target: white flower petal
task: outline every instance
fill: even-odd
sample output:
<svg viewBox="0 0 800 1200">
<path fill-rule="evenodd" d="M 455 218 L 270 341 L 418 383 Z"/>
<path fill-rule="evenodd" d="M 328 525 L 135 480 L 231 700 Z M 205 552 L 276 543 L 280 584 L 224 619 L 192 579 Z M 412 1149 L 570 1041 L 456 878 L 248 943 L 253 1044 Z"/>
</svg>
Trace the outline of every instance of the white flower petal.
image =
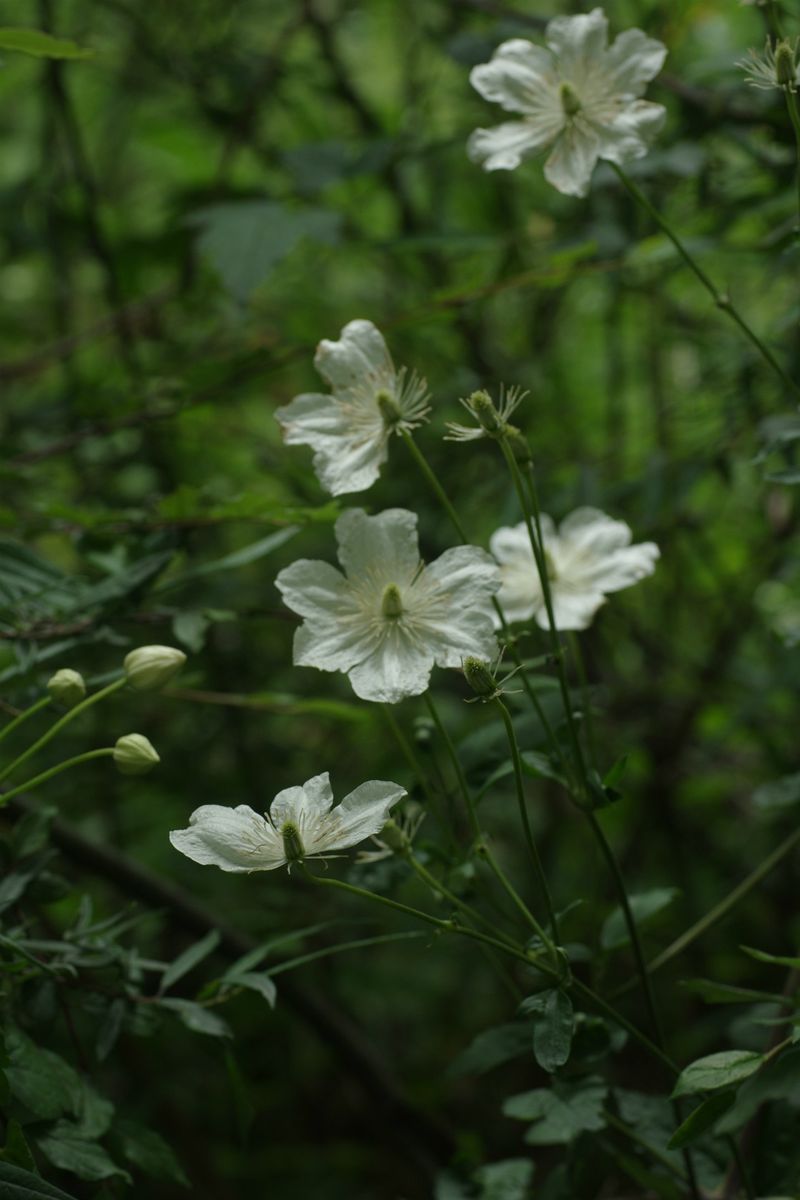
<svg viewBox="0 0 800 1200">
<path fill-rule="evenodd" d="M 545 35 L 547 44 L 557 56 L 564 75 L 575 77 L 576 82 L 601 59 L 607 46 L 608 22 L 603 10 L 599 7 L 586 14 L 556 17 L 547 24 Z"/>
<path fill-rule="evenodd" d="M 558 98 L 558 80 L 554 69 L 552 56 L 547 50 L 524 39 L 513 39 L 502 44 L 496 49 L 490 62 L 476 65 L 470 73 L 470 82 L 485 100 L 498 103 L 507 111 L 536 114 L 544 107 L 560 106 Z"/>
<path fill-rule="evenodd" d="M 413 610 L 414 628 L 422 634 L 434 653 L 436 665 L 443 667 L 458 667 L 466 655 L 487 659 L 497 655 L 497 643 L 494 635 L 495 613 L 492 598 L 500 587 L 500 574 L 492 557 L 478 547 L 463 545 L 447 551 L 425 568 L 415 588 L 410 591 L 409 605 Z"/>
<path fill-rule="evenodd" d="M 619 34 L 605 55 L 605 68 L 611 75 L 616 92 L 638 96 L 642 94 L 646 84 L 660 72 L 667 54 L 667 47 L 658 40 L 647 37 L 641 30 L 634 28 Z"/>
<path fill-rule="evenodd" d="M 312 852 L 310 843 L 317 839 L 319 826 L 329 814 L 333 801 L 333 795 L 328 771 L 313 777 L 301 786 L 295 786 L 284 789 L 276 795 L 270 807 L 270 816 L 278 834 L 286 821 L 296 825 L 307 850 Z"/>
<path fill-rule="evenodd" d="M 662 128 L 666 118 L 666 110 L 663 106 L 644 101 L 635 101 L 618 114 L 611 123 L 597 129 L 600 142 L 599 157 L 623 165 L 627 162 L 645 156 L 653 139 Z"/>
<path fill-rule="evenodd" d="M 295 631 L 293 643 L 293 663 L 297 666 L 306 666 L 329 672 L 338 671 L 347 672 L 374 652 L 380 642 L 380 632 L 368 629 L 363 621 L 344 623 L 328 621 L 309 624 L 305 623 Z"/>
<path fill-rule="evenodd" d="M 398 627 L 388 628 L 375 651 L 361 663 L 349 672 L 349 678 L 357 697 L 375 702 L 396 703 L 407 697 L 423 694 L 427 689 L 431 671 L 434 664 L 434 654 L 429 646 L 406 637 Z"/>
<path fill-rule="evenodd" d="M 346 579 L 336 568 L 321 560 L 300 559 L 282 570 L 275 579 L 275 585 L 281 593 L 284 603 L 295 612 L 304 617 L 327 619 L 354 612 L 355 606 Z"/>
<path fill-rule="evenodd" d="M 530 157 L 549 144 L 558 133 L 563 123 L 540 125 L 525 121 L 512 121 L 488 129 L 478 128 L 468 138 L 467 151 L 471 160 L 482 165 L 486 171 L 515 169 L 525 159 Z"/>
<path fill-rule="evenodd" d="M 581 506 L 566 517 L 559 526 L 559 538 L 582 553 L 586 549 L 591 549 L 598 555 L 605 554 L 624 546 L 629 545 L 632 539 L 632 532 L 627 523 L 612 518 L 602 511 L 590 506 Z"/>
<path fill-rule="evenodd" d="M 260 870 L 271 870 L 281 866 L 285 861 L 282 843 L 269 823 L 247 805 L 230 808 L 218 805 L 205 805 L 192 812 L 189 829 L 170 831 L 170 841 L 175 848 L 194 861 L 203 865 L 214 865 L 225 871 L 242 873 Z"/>
<path fill-rule="evenodd" d="M 572 591 L 561 587 L 556 583 L 551 590 L 551 595 L 556 629 L 563 632 L 583 630 L 589 626 L 596 612 L 606 602 L 602 592 Z M 544 629 L 549 629 L 548 615 L 543 602 L 536 613 L 537 624 Z"/>
<path fill-rule="evenodd" d="M 544 173 L 547 180 L 558 190 L 564 194 L 582 197 L 588 193 L 591 176 L 600 151 L 600 141 L 596 130 L 580 116 L 571 122 L 559 137 L 545 164 Z"/>
<path fill-rule="evenodd" d="M 339 549 L 339 559 L 350 581 L 361 582 L 375 576 L 376 570 L 386 585 L 393 583 L 400 587 L 410 582 L 420 565 L 416 513 L 402 509 L 389 509 L 372 516 L 367 515 L 363 509 L 353 508 L 345 511 L 336 521 L 335 532 Z"/>
<path fill-rule="evenodd" d="M 337 393 L 363 389 L 366 380 L 374 391 L 384 387 L 393 388 L 395 372 L 384 338 L 372 322 L 364 319 L 357 319 L 348 323 L 342 330 L 338 342 L 325 339 L 319 343 L 314 360 L 315 366 Z"/>
<path fill-rule="evenodd" d="M 285 407 L 276 410 L 275 416 L 281 425 L 286 444 L 307 444 L 315 450 L 314 469 L 323 486 L 335 496 L 367 489 L 377 478 L 382 464 L 386 461 L 389 432 L 377 406 L 369 397 L 357 405 L 344 403 L 335 397 L 319 394 L 301 394 Z"/>
<path fill-rule="evenodd" d="M 330 814 L 332 834 L 331 839 L 331 848 L 343 848 L 351 846 L 380 832 L 387 821 L 390 809 L 407 793 L 405 789 L 393 782 L 373 780 L 363 783 L 346 796 Z"/>
</svg>

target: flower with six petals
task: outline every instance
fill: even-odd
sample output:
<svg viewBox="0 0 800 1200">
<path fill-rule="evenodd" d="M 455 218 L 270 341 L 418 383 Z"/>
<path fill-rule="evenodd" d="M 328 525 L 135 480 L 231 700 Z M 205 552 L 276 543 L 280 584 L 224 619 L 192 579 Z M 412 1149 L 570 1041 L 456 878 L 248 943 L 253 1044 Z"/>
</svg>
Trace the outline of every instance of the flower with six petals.
<svg viewBox="0 0 800 1200">
<path fill-rule="evenodd" d="M 301 394 L 275 413 L 287 445 L 304 444 L 314 448 L 313 466 L 322 486 L 334 495 L 363 491 L 375 482 L 388 453 L 388 441 L 392 432 L 409 431 L 426 420 L 428 412 L 426 383 L 415 374 L 395 368 L 382 335 L 371 321 L 358 319 L 345 326 L 338 341 L 323 340 L 319 344 L 314 360 L 316 368 L 331 386 L 332 394 Z"/>
<path fill-rule="evenodd" d="M 467 654 L 490 659 L 496 652 L 492 598 L 501 583 L 495 562 L 480 548 L 464 545 L 449 549 L 427 567 L 420 561 L 416 513 L 402 509 L 390 509 L 371 517 L 360 509 L 349 509 L 337 520 L 335 528 L 343 574 L 324 561 L 301 560 L 284 569 L 275 580 L 286 605 L 305 619 L 294 639 L 294 664 L 347 673 L 356 694 L 363 699 L 392 703 L 425 692 L 433 666 L 458 667 Z"/>
<path fill-rule="evenodd" d="M 262 870 L 272 870 L 291 863 L 345 849 L 379 833 L 386 823 L 391 807 L 407 793 L 403 787 L 391 782 L 374 780 L 363 783 L 334 807 L 329 775 L 325 772 L 308 780 L 304 785 L 286 788 L 273 799 L 269 813 L 262 816 L 246 804 L 232 808 L 219 805 L 203 805 L 191 814 L 189 828 L 170 831 L 170 841 L 177 850 L 201 865 L 214 865 L 225 871 L 244 873 Z"/>
<path fill-rule="evenodd" d="M 582 507 L 570 514 L 557 530 L 551 518 L 543 513 L 541 517 L 542 540 L 556 627 L 562 631 L 586 629 L 608 594 L 625 588 L 652 574 L 661 552 L 653 542 L 631 545 L 632 531 L 626 523 L 615 520 L 595 508 Z M 549 625 L 542 589 L 525 523 L 516 526 L 499 528 L 490 538 L 490 549 L 500 565 L 502 585 L 498 595 L 498 600 L 508 621 L 522 621 L 534 617 L 540 627 L 547 629 Z"/>
<path fill-rule="evenodd" d="M 637 29 L 627 30 L 608 47 L 608 21 L 602 9 L 596 8 L 587 14 L 557 17 L 546 26 L 544 47 L 519 38 L 500 44 L 490 62 L 473 67 L 469 81 L 485 99 L 500 104 L 505 110 L 522 114 L 522 119 L 474 131 L 469 140 L 467 153 L 487 170 L 514 169 L 525 159 L 552 147 L 544 169 L 546 180 L 562 193 L 585 197 L 596 161 L 603 158 L 619 165 L 644 155 L 653 136 L 661 129 L 666 113 L 665 107 L 640 99 L 646 85 L 661 69 L 667 52 L 665 46 Z"/>
</svg>

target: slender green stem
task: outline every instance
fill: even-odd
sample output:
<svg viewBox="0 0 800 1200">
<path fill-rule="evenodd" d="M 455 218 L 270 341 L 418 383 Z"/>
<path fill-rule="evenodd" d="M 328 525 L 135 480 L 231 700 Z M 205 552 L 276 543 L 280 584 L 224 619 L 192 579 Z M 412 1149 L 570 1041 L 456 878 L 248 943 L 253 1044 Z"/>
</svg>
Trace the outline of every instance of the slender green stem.
<svg viewBox="0 0 800 1200">
<path fill-rule="evenodd" d="M 648 1153 L 658 1162 L 667 1169 L 677 1178 L 683 1182 L 687 1182 L 687 1175 L 668 1155 L 641 1136 L 637 1131 L 625 1123 L 608 1110 L 604 1110 L 603 1115 L 608 1125 L 624 1135 Z"/>
<path fill-rule="evenodd" d="M 655 1001 L 655 997 L 644 956 L 634 916 L 629 902 L 625 885 L 617 860 L 597 818 L 593 812 L 588 812 L 587 817 L 591 825 L 597 841 L 614 881 L 634 955 L 645 1001 L 655 1038 L 659 1045 L 663 1045 L 663 1035 Z"/>
<path fill-rule="evenodd" d="M 510 748 L 518 804 L 526 842 L 533 865 L 538 884 L 543 896 L 553 940 L 558 943 L 560 939 L 555 911 L 541 860 L 538 851 L 530 823 L 524 789 L 524 782 L 521 757 L 512 719 L 507 707 L 498 696 L 494 702 L 500 711 Z M 545 938 L 547 944 L 551 939 Z"/>
<path fill-rule="evenodd" d="M 800 829 L 796 829 L 736 887 L 722 900 L 660 953 L 652 959 L 647 968 L 650 975 L 682 952 L 721 920 L 746 896 L 794 849 L 800 844 Z M 632 981 L 618 990 L 615 995 L 621 994 L 632 985 Z"/>
<path fill-rule="evenodd" d="M 104 757 L 111 757 L 114 753 L 114 747 L 109 747 L 85 752 L 64 761 L 6 792 L 0 794 L 0 807 L 4 806 L 11 799 L 21 793 L 30 791 L 67 769 L 89 761 Z"/>
<path fill-rule="evenodd" d="M 437 809 L 437 800 L 428 782 L 426 774 L 406 737 L 395 718 L 390 705 L 385 703 L 381 706 L 385 718 L 412 772 L 418 780 L 430 805 L 433 809 Z"/>
<path fill-rule="evenodd" d="M 82 701 L 63 716 L 41 737 L 26 750 L 8 765 L 0 771 L 0 782 L 4 779 L 46 745 L 68 724 L 88 708 L 104 699 L 125 686 L 127 679 L 123 676 Z"/>
<path fill-rule="evenodd" d="M 398 432 L 425 478 L 431 487 L 453 524 L 462 542 L 466 543 L 468 540 L 463 526 L 450 500 L 441 484 L 422 453 L 419 449 L 412 435 L 406 430 L 399 428 Z"/>
<path fill-rule="evenodd" d="M 405 857 L 417 875 L 433 892 L 441 895 L 451 903 L 457 910 L 461 911 L 473 921 L 484 926 L 501 940 L 505 940 L 511 949 L 515 948 L 515 944 L 508 939 L 486 918 L 477 910 L 454 894 L 421 863 L 410 850 Z"/>
<path fill-rule="evenodd" d="M 663 1049 L 658 1046 L 641 1030 L 591 988 L 577 979 L 573 978 L 570 985 L 570 990 L 590 1004 L 600 1013 L 625 1030 L 643 1046 L 653 1057 L 657 1059 L 676 1077 L 680 1074 L 680 1068 Z M 543 966 L 539 968 L 544 970 Z"/>
<path fill-rule="evenodd" d="M 475 838 L 480 837 L 480 830 L 471 793 L 461 766 L 456 749 L 438 713 L 429 691 L 424 694 L 424 699 L 429 712 L 438 732 L 444 743 L 455 772 L 460 790 L 462 794 L 468 814 L 472 833 Z"/>
<path fill-rule="evenodd" d="M 628 191 L 643 208 L 672 243 L 685 263 L 708 292 L 717 307 L 727 313 L 765 360 L 779 376 L 783 384 L 800 396 L 800 386 L 786 373 L 770 350 L 741 315 L 728 296 L 720 292 L 710 278 L 688 250 L 666 220 L 651 203 L 638 186 L 619 165 L 611 163 L 612 167 Z"/>
<path fill-rule="evenodd" d="M 4 739 L 30 717 L 40 711 L 48 705 L 52 703 L 52 699 L 47 693 L 28 708 L 22 712 L 0 731 L 0 742 Z"/>
<path fill-rule="evenodd" d="M 579 638 L 575 632 L 569 634 L 569 644 L 575 664 L 581 689 L 584 724 L 590 757 L 594 765 L 598 760 L 591 696 L 586 668 Z"/>
<path fill-rule="evenodd" d="M 800 114 L 798 110 L 796 95 L 790 86 L 785 86 L 783 90 L 785 95 L 787 107 L 795 136 L 797 152 L 796 181 L 798 212 L 798 224 L 796 230 L 797 236 L 800 237 Z"/>
</svg>

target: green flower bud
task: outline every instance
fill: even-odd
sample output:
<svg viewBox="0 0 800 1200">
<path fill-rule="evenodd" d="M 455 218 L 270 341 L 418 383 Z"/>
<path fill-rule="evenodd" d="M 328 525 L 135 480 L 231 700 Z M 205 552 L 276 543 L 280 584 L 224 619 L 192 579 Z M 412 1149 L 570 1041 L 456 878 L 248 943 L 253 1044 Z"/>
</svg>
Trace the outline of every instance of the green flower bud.
<svg viewBox="0 0 800 1200">
<path fill-rule="evenodd" d="M 797 66 L 795 60 L 795 50 L 789 41 L 781 40 L 775 48 L 775 73 L 776 81 L 779 86 L 793 88 L 797 80 Z"/>
<path fill-rule="evenodd" d="M 411 848 L 411 839 L 402 827 L 394 819 L 389 819 L 379 835 L 381 841 L 395 853 L 404 853 Z"/>
<path fill-rule="evenodd" d="M 113 759 L 118 770 L 125 775 L 142 775 L 147 773 L 160 762 L 159 755 L 149 740 L 142 735 L 133 733 L 119 738 L 114 746 Z"/>
<path fill-rule="evenodd" d="M 75 670 L 64 668 L 56 672 L 48 682 L 47 689 L 52 699 L 63 708 L 72 709 L 83 700 L 86 694 L 86 685 L 81 674 Z"/>
<path fill-rule="evenodd" d="M 503 432 L 503 425 L 493 401 L 486 391 L 477 391 L 472 393 L 467 401 L 468 406 L 485 432 L 491 435 L 495 435 Z"/>
<path fill-rule="evenodd" d="M 500 693 L 489 663 L 473 657 L 466 657 L 462 664 L 465 677 L 470 686 L 477 696 L 484 700 L 492 699 Z"/>
<path fill-rule="evenodd" d="M 125 657 L 123 665 L 128 684 L 136 690 L 154 690 L 163 687 L 180 669 L 186 661 L 186 654 L 175 648 L 166 646 L 152 645 L 135 649 Z"/>
</svg>

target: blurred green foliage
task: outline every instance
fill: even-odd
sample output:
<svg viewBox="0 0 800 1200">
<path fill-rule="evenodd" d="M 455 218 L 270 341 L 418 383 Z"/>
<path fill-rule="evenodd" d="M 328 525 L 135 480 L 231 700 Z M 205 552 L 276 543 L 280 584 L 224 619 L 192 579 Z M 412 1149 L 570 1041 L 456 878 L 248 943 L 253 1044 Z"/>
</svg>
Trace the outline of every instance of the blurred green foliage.
<svg viewBox="0 0 800 1200">
<path fill-rule="evenodd" d="M 37 699 L 53 669 L 70 665 L 99 686 L 140 643 L 180 644 L 191 659 L 165 694 L 119 695 L 71 726 L 42 766 L 137 730 L 157 745 L 162 766 L 144 780 L 118 778 L 102 760 L 53 782 L 32 816 L 4 809 L 1 907 L 17 949 L 0 942 L 11 1096 L 0 1163 L 0 1195 L 37 1163 L 54 1186 L 15 1195 L 125 1196 L 125 1173 L 151 1196 L 233 1197 L 267 1189 L 276 1198 L 525 1198 L 534 1164 L 543 1197 L 595 1197 L 604 1178 L 664 1196 L 667 1178 L 612 1130 L 570 1154 L 525 1144 L 501 1105 L 513 1094 L 538 1129 L 571 1113 L 568 1139 L 597 1127 L 606 1085 L 588 1076 L 550 1093 L 511 996 L 471 947 L 430 936 L 384 944 L 404 923 L 345 902 L 325 905 L 296 877 L 221 875 L 176 856 L 166 837 L 199 803 L 248 803 L 262 811 L 281 788 L 330 769 L 338 796 L 366 778 L 397 778 L 417 794 L 379 709 L 356 700 L 344 678 L 291 667 L 292 618 L 272 585 L 278 570 L 298 557 L 333 559 L 332 523 L 341 507 L 318 487 L 305 448 L 284 448 L 271 412 L 301 391 L 318 390 L 313 347 L 359 315 L 381 327 L 396 359 L 428 376 L 434 419 L 418 437 L 478 545 L 520 514 L 494 446 L 443 443 L 444 419 L 459 419 L 458 398 L 476 387 L 521 384 L 531 393 L 517 415 L 534 449 L 543 508 L 557 517 L 586 502 L 624 519 L 663 553 L 654 579 L 613 599 L 583 639 L 604 773 L 626 754 L 621 800 L 601 815 L 641 907 L 646 951 L 653 957 L 720 900 L 795 828 L 799 654 L 795 404 L 602 165 L 585 202 L 558 195 L 535 164 L 487 176 L 465 158 L 468 132 L 496 118 L 468 86 L 468 69 L 508 36 L 531 36 L 568 4 L 371 0 L 17 0 L 13 21 L 91 50 L 91 57 L 39 57 L 0 39 L 1 437 L 0 682 L 9 715 Z M 670 46 L 667 70 L 647 92 L 670 110 L 665 133 L 632 173 L 796 378 L 800 375 L 793 135 L 779 95 L 748 90 L 734 63 L 764 38 L 764 11 L 723 0 L 621 0 L 608 8 L 614 32 L 635 23 Z M 732 1045 L 763 1052 L 777 1008 L 710 1004 L 678 981 L 703 979 L 780 995 L 787 968 L 744 955 L 742 943 L 785 957 L 799 948 L 794 858 L 770 873 L 728 917 L 654 976 L 673 1055 L 681 1064 Z M 532 817 L 569 940 L 588 945 L 596 986 L 612 994 L 628 981 L 633 963 L 598 852 L 556 782 L 531 769 Z M 737 1098 L 738 1130 L 764 1099 L 776 1098 L 752 1150 L 760 1194 L 800 1187 L 796 1129 L 800 1076 L 791 1062 L 772 1091 Z M 676 1126 L 650 1063 L 597 1018 L 579 1015 L 582 1063 L 616 1049 L 623 1064 L 619 1117 L 664 1145 Z M 436 673 L 433 686 L 476 788 L 508 759 L 499 724 L 453 674 Z M 397 440 L 377 486 L 355 503 L 416 509 L 426 558 L 453 543 L 446 519 Z M 524 873 L 507 769 L 480 802 L 499 854 L 513 874 Z M 449 768 L 419 702 L 406 700 L 394 714 L 434 773 Z M 424 906 L 427 897 L 391 863 L 330 868 Z M 429 862 L 471 895 L 473 867 L 453 865 L 433 813 L 419 835 Z M 495 1025 L 503 1034 L 460 1072 L 457 1056 Z M 517 728 L 530 754 L 543 751 L 542 728 L 520 715 Z M 291 930 L 302 931 L 248 966 L 241 958 Z M 307 953 L 313 959 L 274 983 L 270 968 Z M 60 1082 L 32 1092 L 43 1054 Z M 202 958 L 179 958 L 216 926 Z M 704 1178 L 720 1182 L 713 1148 Z"/>
</svg>

